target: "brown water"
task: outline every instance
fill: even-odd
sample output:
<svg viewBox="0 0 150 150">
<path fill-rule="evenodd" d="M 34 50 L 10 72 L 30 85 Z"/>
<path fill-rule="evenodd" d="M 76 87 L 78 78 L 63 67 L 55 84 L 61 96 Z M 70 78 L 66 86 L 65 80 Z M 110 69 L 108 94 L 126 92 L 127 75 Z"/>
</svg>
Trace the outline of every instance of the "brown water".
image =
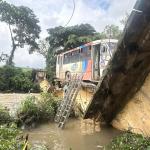
<svg viewBox="0 0 150 150">
<path fill-rule="evenodd" d="M 99 124 L 96 124 L 96 126 L 93 125 L 93 121 L 89 120 L 81 120 L 83 119 L 77 120 L 71 120 L 69 119 L 64 130 L 59 129 L 55 123 L 51 123 L 43 124 L 34 129 L 24 132 L 29 134 L 29 140 L 31 144 L 35 144 L 42 143 L 42 144 L 47 145 L 50 150 L 70 150 L 71 147 L 72 149 L 73 150 L 98 150 L 102 149 L 102 147 L 110 142 L 114 136 L 117 136 L 120 132 L 112 128 L 104 127 L 100 128 Z M 13 112 L 19 105 L 23 99 L 25 99 L 26 96 L 31 95 L 39 96 L 39 94 L 19 94 L 16 93 L 12 94 L 0 94 L 0 105 L 2 105 L 8 108 Z"/>
<path fill-rule="evenodd" d="M 71 147 L 71 150 L 98 150 L 103 148 L 101 147 L 107 144 L 111 141 L 113 137 L 117 136 L 120 132 L 112 128 L 104 127 L 100 129 L 99 125 L 97 124 L 94 128 L 93 122 L 90 120 L 85 120 L 79 119 L 81 120 L 69 120 L 64 130 L 59 129 L 55 123 L 50 123 L 38 126 L 38 127 L 29 131 L 26 131 L 24 132 L 29 134 L 29 139 L 30 143 L 35 144 L 41 143 L 47 145 L 50 150 L 70 150 Z"/>
</svg>

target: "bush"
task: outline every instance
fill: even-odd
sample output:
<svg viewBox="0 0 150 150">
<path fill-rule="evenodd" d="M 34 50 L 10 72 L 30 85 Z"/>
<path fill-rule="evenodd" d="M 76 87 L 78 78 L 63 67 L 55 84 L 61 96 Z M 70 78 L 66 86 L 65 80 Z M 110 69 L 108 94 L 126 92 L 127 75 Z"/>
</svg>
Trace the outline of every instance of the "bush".
<svg viewBox="0 0 150 150">
<path fill-rule="evenodd" d="M 40 103 L 38 103 L 40 111 L 39 112 L 40 114 L 39 115 L 41 119 L 41 120 L 45 121 L 46 120 L 51 120 L 51 122 L 54 118 L 57 110 L 57 101 L 56 97 L 55 97 L 50 93 L 42 93 L 41 96 L 41 101 L 38 102 Z"/>
<path fill-rule="evenodd" d="M 21 132 L 17 129 L 16 125 L 13 124 L 9 126 L 6 125 L 0 126 L 0 150 L 13 150 L 22 149 L 24 144 L 23 145 L 23 141 L 21 140 L 17 140 L 20 135 Z"/>
<path fill-rule="evenodd" d="M 34 83 L 33 82 L 33 75 L 32 70 L 30 70 L 24 71 L 23 69 L 10 66 L 5 66 L 0 68 L 0 91 L 3 92 L 28 92 L 32 89 L 33 92 L 39 92 L 39 86 Z"/>
<path fill-rule="evenodd" d="M 42 93 L 41 95 L 41 99 L 39 100 L 34 96 L 29 96 L 22 102 L 20 107 L 17 112 L 17 121 L 18 125 L 22 125 L 31 126 L 34 124 L 32 123 L 37 123 L 43 121 L 53 121 L 56 112 L 57 106 L 57 101 L 55 97 L 51 94 L 47 93 Z"/>
<path fill-rule="evenodd" d="M 31 92 L 35 93 L 39 93 L 41 90 L 40 89 L 40 85 L 37 83 L 33 83 L 32 85 Z"/>
<path fill-rule="evenodd" d="M 112 142 L 108 145 L 106 149 L 111 150 L 146 150 L 150 149 L 150 138 L 143 137 L 141 134 L 136 134 L 128 132 L 125 133 L 119 136 L 112 140 Z"/>
<path fill-rule="evenodd" d="M 36 103 L 37 100 L 35 96 L 28 96 L 21 104 L 20 108 L 17 111 L 17 121 L 18 125 L 28 125 L 28 126 L 32 124 L 33 122 L 37 122 L 39 119 L 39 109 Z"/>
<path fill-rule="evenodd" d="M 9 113 L 9 112 L 5 107 L 4 109 L 1 105 L 0 107 L 0 125 L 3 124 L 9 123 L 12 122 L 13 119 L 12 118 Z"/>
</svg>

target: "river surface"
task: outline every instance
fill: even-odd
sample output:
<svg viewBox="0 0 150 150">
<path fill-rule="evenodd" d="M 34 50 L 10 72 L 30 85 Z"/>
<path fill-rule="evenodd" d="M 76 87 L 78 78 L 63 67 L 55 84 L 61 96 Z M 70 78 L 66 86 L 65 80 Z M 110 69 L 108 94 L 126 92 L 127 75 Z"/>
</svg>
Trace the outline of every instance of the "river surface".
<svg viewBox="0 0 150 150">
<path fill-rule="evenodd" d="M 24 134 L 29 134 L 29 142 L 34 145 L 41 144 L 48 146 L 49 150 L 70 150 L 71 147 L 71 150 L 98 150 L 103 149 L 102 147 L 107 144 L 111 141 L 113 137 L 114 137 L 121 133 L 117 130 L 113 128 L 109 127 L 101 127 L 100 129 L 100 125 L 97 123 L 94 127 L 93 121 L 91 120 L 75 119 L 69 119 L 69 120 L 66 125 L 64 130 L 59 129 L 55 123 L 48 123 L 40 125 L 37 127 L 33 129 L 24 131 L 26 133 Z M 20 103 L 24 100 L 26 96 L 33 95 L 39 98 L 39 94 L 16 94 L 18 93 L 10 94 L 6 94 L 0 93 L 0 105 L 6 107 L 12 112 L 17 109 Z"/>
<path fill-rule="evenodd" d="M 72 119 L 67 122 L 65 129 L 62 130 L 57 127 L 57 124 L 53 123 L 49 123 L 41 125 L 34 129 L 27 131 L 26 129 L 25 133 L 30 135 L 29 136 L 29 142 L 34 145 L 41 143 L 45 145 L 51 150 L 98 150 L 103 149 L 102 147 L 107 144 L 111 141 L 113 137 L 114 137 L 121 133 L 117 130 L 113 128 L 109 127 L 105 127 L 99 128 L 99 124 L 93 125 L 93 121 L 89 120 L 76 119 Z"/>
</svg>

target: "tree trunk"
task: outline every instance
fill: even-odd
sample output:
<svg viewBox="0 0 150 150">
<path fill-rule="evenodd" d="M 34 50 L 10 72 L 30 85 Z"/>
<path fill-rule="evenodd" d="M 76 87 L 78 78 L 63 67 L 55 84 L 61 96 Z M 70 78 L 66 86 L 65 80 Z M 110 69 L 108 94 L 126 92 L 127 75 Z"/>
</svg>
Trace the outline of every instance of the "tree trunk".
<svg viewBox="0 0 150 150">
<path fill-rule="evenodd" d="M 11 65 L 12 67 L 13 63 L 14 53 L 16 49 L 16 46 L 13 35 L 10 24 L 9 25 L 9 29 L 11 37 L 12 43 L 12 48 L 11 53 L 9 57 L 9 58 L 6 63 L 7 65 Z"/>
<path fill-rule="evenodd" d="M 7 65 L 11 65 L 12 67 L 13 63 L 14 53 L 16 49 L 16 45 L 14 43 L 13 45 L 13 49 L 12 47 L 11 53 L 7 62 Z"/>
</svg>

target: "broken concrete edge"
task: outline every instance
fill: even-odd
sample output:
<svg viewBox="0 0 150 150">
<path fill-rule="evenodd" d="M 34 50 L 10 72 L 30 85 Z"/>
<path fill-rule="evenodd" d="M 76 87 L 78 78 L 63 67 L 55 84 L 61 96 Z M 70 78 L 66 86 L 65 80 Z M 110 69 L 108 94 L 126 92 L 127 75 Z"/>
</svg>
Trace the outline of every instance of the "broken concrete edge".
<svg viewBox="0 0 150 150">
<path fill-rule="evenodd" d="M 130 98 L 134 96 L 134 95 L 140 88 L 143 84 L 150 70 L 150 40 L 149 42 L 150 34 L 150 30 L 149 26 L 150 20 L 150 1 L 146 0 L 139 0 L 135 5 L 134 9 L 131 14 L 129 18 L 125 28 L 121 39 L 118 44 L 117 49 L 112 58 L 109 62 L 105 73 L 102 77 L 98 84 L 97 89 L 92 98 L 84 115 L 84 119 L 100 116 L 108 123 L 110 123 L 116 115 L 116 114 L 122 110 L 127 103 Z"/>
</svg>

